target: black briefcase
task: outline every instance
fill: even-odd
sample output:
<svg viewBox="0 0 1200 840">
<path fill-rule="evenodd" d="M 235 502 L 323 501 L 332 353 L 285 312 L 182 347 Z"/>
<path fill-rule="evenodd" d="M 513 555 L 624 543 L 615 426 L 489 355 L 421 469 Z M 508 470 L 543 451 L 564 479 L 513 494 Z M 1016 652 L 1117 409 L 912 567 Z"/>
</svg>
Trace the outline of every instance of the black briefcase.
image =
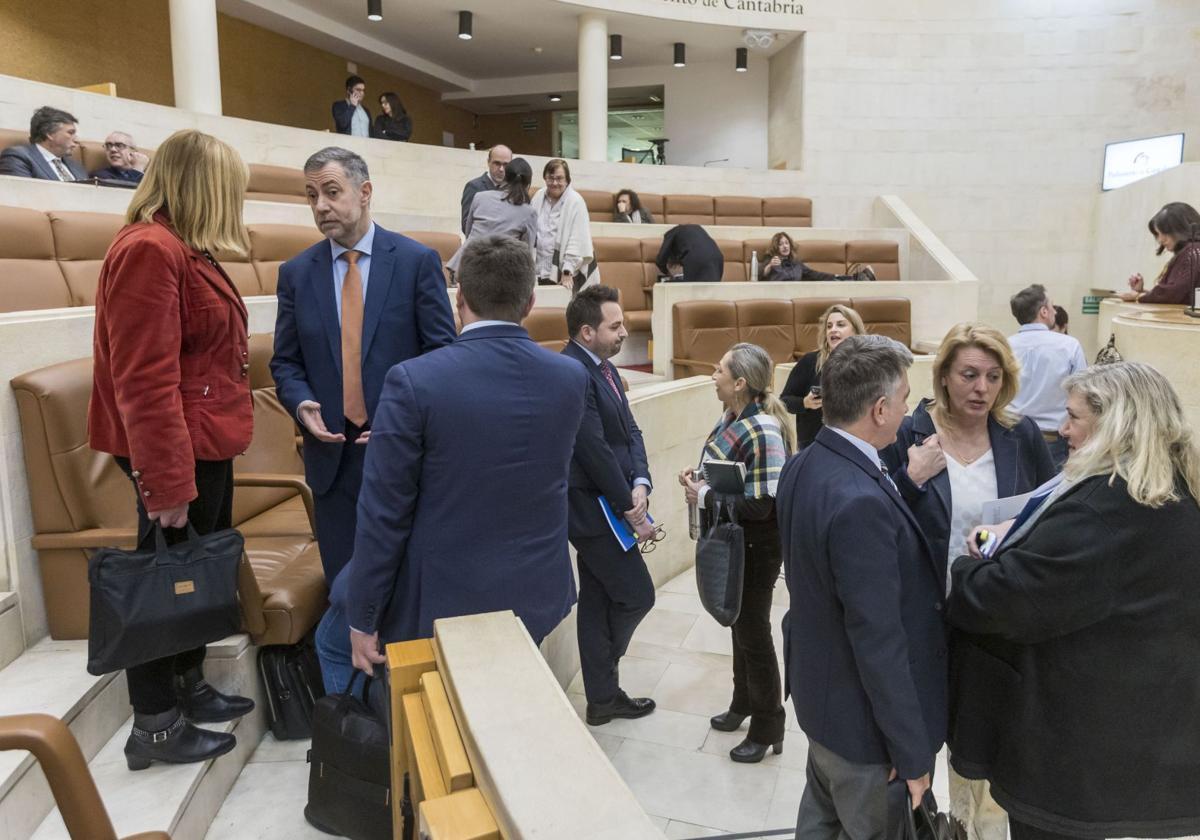
<svg viewBox="0 0 1200 840">
<path fill-rule="evenodd" d="M 734 510 L 735 498 L 712 493 L 716 506 L 712 524 L 706 533 L 698 540 L 696 549 L 695 572 L 699 597 L 706 611 L 722 626 L 731 626 L 739 617 L 742 599 L 745 559 L 744 530 L 737 524 Z M 721 520 L 724 512 L 728 521 Z"/>
<path fill-rule="evenodd" d="M 268 725 L 277 740 L 300 740 L 312 737 L 312 722 L 316 702 L 325 695 L 318 657 L 312 639 L 307 637 L 294 645 L 263 646 L 258 652 L 258 666 L 267 702 Z"/>
<path fill-rule="evenodd" d="M 308 801 L 304 811 L 305 819 L 321 831 L 357 840 L 392 840 L 392 822 L 388 724 L 372 710 L 368 700 L 371 680 L 364 678 L 361 698 L 353 694 L 354 686 L 363 673 L 356 671 L 345 694 L 328 695 L 318 700 L 314 710 L 312 745 L 308 755 L 310 770 Z"/>
<path fill-rule="evenodd" d="M 186 541 L 168 547 L 162 526 L 154 524 L 155 548 L 130 551 L 113 548 L 98 549 L 89 560 L 90 603 L 88 673 L 98 676 L 200 647 L 236 633 L 242 628 L 238 602 L 238 569 L 245 545 L 241 534 L 232 528 L 200 536 L 189 522 Z"/>
</svg>

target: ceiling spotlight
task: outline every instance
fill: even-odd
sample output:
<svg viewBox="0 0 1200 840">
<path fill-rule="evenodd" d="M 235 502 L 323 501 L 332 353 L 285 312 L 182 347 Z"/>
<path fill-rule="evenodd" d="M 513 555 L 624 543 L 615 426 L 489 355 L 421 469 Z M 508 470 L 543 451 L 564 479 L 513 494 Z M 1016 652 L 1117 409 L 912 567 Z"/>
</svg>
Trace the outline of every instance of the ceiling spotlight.
<svg viewBox="0 0 1200 840">
<path fill-rule="evenodd" d="M 735 70 L 738 72 L 747 72 L 748 68 L 748 49 L 745 47 L 740 47 L 736 49 L 736 59 Z"/>
<path fill-rule="evenodd" d="M 556 94 L 549 94 L 548 98 L 550 102 L 561 102 L 562 98 L 561 94 L 554 93 Z"/>
<path fill-rule="evenodd" d="M 368 9 L 367 16 L 369 21 L 378 21 L 382 20 L 382 0 L 368 0 L 367 5 Z"/>
<path fill-rule="evenodd" d="M 676 42 L 674 45 L 674 56 L 673 65 L 676 67 L 683 67 L 686 65 L 685 56 L 685 44 L 682 42 Z"/>
<path fill-rule="evenodd" d="M 618 61 L 622 59 L 622 36 L 618 34 L 612 34 L 610 37 L 610 43 L 609 56 L 610 60 Z"/>
<path fill-rule="evenodd" d="M 471 11 L 459 11 L 459 18 L 458 38 L 465 40 L 471 40 L 473 36 L 472 33 L 472 22 L 473 16 Z"/>
</svg>

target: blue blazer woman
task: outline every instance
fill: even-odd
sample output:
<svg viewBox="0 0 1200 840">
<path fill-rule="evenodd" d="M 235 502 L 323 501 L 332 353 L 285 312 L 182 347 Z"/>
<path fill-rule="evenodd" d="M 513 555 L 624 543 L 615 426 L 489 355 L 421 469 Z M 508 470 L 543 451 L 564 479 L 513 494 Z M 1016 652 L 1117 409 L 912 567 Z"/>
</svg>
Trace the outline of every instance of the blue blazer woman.
<svg viewBox="0 0 1200 840">
<path fill-rule="evenodd" d="M 908 447 L 920 443 L 937 431 L 927 408 L 928 400 L 922 400 L 913 413 L 902 421 L 895 443 L 880 453 L 902 496 L 908 504 L 930 544 L 945 581 L 952 505 L 949 472 L 944 469 L 920 488 L 907 476 Z M 1037 425 L 1030 418 L 1023 418 L 1010 429 L 992 417 L 988 418 L 989 437 L 995 464 L 998 498 L 1028 493 L 1053 477 L 1057 473 L 1044 439 Z"/>
</svg>

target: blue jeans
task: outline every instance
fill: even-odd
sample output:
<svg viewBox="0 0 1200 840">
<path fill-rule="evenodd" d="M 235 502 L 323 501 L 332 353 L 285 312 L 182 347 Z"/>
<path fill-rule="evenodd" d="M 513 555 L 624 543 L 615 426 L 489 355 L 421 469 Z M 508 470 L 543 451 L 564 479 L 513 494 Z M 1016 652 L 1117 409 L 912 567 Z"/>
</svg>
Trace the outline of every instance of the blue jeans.
<svg viewBox="0 0 1200 840">
<path fill-rule="evenodd" d="M 316 649 L 322 672 L 324 686 L 327 694 L 337 694 L 344 693 L 354 672 L 352 661 L 348 621 L 344 610 L 339 606 L 331 604 L 319 624 L 315 636 Z"/>
</svg>

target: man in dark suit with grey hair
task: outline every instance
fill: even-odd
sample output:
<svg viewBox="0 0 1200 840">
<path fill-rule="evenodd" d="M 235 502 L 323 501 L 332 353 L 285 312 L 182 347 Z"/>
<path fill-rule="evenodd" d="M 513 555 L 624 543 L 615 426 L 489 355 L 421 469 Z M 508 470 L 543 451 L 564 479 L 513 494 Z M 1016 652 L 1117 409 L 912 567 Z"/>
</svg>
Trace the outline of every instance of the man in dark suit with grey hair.
<svg viewBox="0 0 1200 840">
<path fill-rule="evenodd" d="M 84 181 L 89 179 L 84 167 L 69 155 L 79 146 L 76 140 L 77 120 L 72 114 L 45 105 L 35 111 L 31 119 L 29 144 L 14 146 L 0 152 L 0 174 L 64 182 Z"/>
<path fill-rule="evenodd" d="M 847 338 L 830 356 L 822 372 L 824 426 L 810 446 L 786 464 L 780 478 L 777 501 L 790 608 L 783 625 L 787 682 L 800 726 L 809 738 L 807 782 L 799 810 L 796 837 L 802 840 L 833 840 L 838 837 L 883 838 L 897 826 L 904 804 L 916 806 L 930 787 L 935 757 L 944 740 L 947 720 L 946 642 L 943 621 L 944 578 L 926 540 L 879 458 L 878 450 L 893 443 L 907 409 L 909 350 L 885 336 L 867 335 Z"/>
</svg>

